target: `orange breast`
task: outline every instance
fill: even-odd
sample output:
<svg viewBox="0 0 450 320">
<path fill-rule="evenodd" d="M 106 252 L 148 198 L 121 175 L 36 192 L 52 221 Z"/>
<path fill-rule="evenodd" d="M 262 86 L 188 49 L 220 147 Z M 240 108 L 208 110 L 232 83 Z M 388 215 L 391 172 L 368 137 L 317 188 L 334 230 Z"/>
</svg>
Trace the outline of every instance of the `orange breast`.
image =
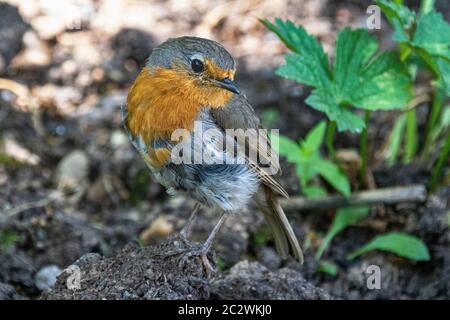
<svg viewBox="0 0 450 320">
<path fill-rule="evenodd" d="M 148 142 L 155 139 L 165 138 L 169 138 L 174 130 L 179 129 L 185 129 L 192 130 L 196 118 L 199 111 L 204 107 L 208 106 L 214 108 L 225 106 L 228 101 L 232 96 L 231 92 L 215 87 L 201 84 L 185 71 L 178 69 L 168 69 L 158 68 L 152 72 L 146 66 L 138 76 L 130 90 L 127 101 L 128 115 L 128 126 L 132 134 L 142 136 L 144 141 Z"/>
</svg>

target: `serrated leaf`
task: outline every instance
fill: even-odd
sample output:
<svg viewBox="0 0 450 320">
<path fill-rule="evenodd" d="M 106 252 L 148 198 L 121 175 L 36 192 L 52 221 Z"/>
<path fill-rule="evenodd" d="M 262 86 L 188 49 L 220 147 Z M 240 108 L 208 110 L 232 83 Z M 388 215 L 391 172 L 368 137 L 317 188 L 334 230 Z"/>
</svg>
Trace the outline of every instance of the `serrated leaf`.
<svg viewBox="0 0 450 320">
<path fill-rule="evenodd" d="M 377 0 L 376 3 L 383 11 L 383 12 L 387 17 L 390 20 L 394 18 L 399 19 L 402 24 L 407 26 L 411 24 L 415 17 L 415 12 L 410 10 L 409 8 L 401 4 L 396 3 L 391 0 Z"/>
<path fill-rule="evenodd" d="M 388 53 L 374 57 L 378 49 L 377 41 L 364 29 L 351 30 L 347 28 L 339 32 L 336 45 L 335 63 L 331 71 L 327 58 L 320 43 L 300 26 L 295 26 L 292 22 L 276 19 L 274 25 L 267 21 L 262 21 L 270 30 L 274 31 L 287 46 L 296 53 L 285 56 L 286 64 L 277 69 L 277 74 L 315 88 L 310 96 L 306 99 L 306 103 L 312 107 L 325 113 L 329 119 L 336 122 L 339 131 L 361 132 L 364 127 L 364 121 L 349 109 L 350 106 L 371 110 L 403 108 L 410 98 L 410 78 L 406 69 L 394 54 Z"/>
<path fill-rule="evenodd" d="M 410 77 L 406 68 L 399 60 L 395 54 L 390 52 L 385 52 L 374 59 L 373 57 L 379 47 L 374 37 L 370 36 L 366 30 L 361 29 L 353 31 L 347 28 L 338 33 L 336 49 L 336 59 L 334 71 L 334 81 L 337 87 L 338 103 L 346 103 L 361 108 L 369 110 L 390 109 L 402 108 L 409 100 L 411 93 Z"/>
<path fill-rule="evenodd" d="M 422 48 L 432 55 L 439 56 L 450 60 L 450 25 L 443 18 L 442 14 L 435 11 L 432 11 L 427 14 L 422 16 L 418 19 L 417 24 L 412 40 L 412 45 Z"/>
<path fill-rule="evenodd" d="M 333 73 L 333 79 L 338 91 L 337 95 L 340 100 L 344 100 L 352 94 L 352 90 L 360 85 L 361 81 L 358 76 L 368 63 L 370 58 L 375 54 L 378 49 L 378 45 L 376 39 L 370 35 L 366 30 L 362 29 L 352 30 L 350 28 L 346 28 L 338 32 L 336 44 L 336 55 Z"/>
<path fill-rule="evenodd" d="M 430 258 L 429 252 L 425 244 L 419 238 L 403 233 L 392 232 L 378 236 L 373 239 L 367 244 L 348 255 L 348 259 L 353 259 L 367 252 L 375 250 L 387 251 L 412 260 L 423 261 L 428 261 Z"/>
<path fill-rule="evenodd" d="M 330 161 L 321 159 L 318 159 L 314 164 L 314 169 L 329 183 L 338 191 L 344 195 L 348 197 L 351 193 L 350 183 L 346 175 L 343 173 L 341 171 L 337 165 Z"/>
<path fill-rule="evenodd" d="M 286 64 L 281 66 L 276 70 L 276 74 L 278 75 L 294 81 L 316 87 L 327 88 L 331 86 L 331 82 L 327 71 L 323 68 L 321 68 L 321 63 L 317 56 L 308 53 L 306 54 L 291 54 L 285 55 Z"/>
<path fill-rule="evenodd" d="M 348 94 L 350 104 L 368 110 L 384 110 L 397 109 L 405 105 L 411 97 L 411 86 L 409 73 L 404 64 L 400 62 L 397 56 L 394 52 L 385 52 L 379 56 L 368 66 L 362 71 L 358 77 L 358 81 L 357 86 L 349 91 Z"/>
<path fill-rule="evenodd" d="M 348 108 L 342 107 L 337 104 L 333 97 L 332 97 L 326 92 L 322 90 L 314 90 L 311 94 L 305 101 L 305 103 L 317 110 L 326 113 L 329 119 L 336 122 L 339 131 L 349 131 L 355 133 L 360 133 L 364 129 L 365 125 L 364 121 L 357 115 L 349 110 Z"/>
<path fill-rule="evenodd" d="M 305 57 L 305 59 L 311 62 L 317 63 L 316 67 L 318 68 L 317 72 L 327 76 L 329 72 L 328 58 L 324 51 L 322 46 L 316 38 L 308 34 L 302 26 L 296 26 L 292 21 L 284 21 L 276 17 L 274 25 L 267 20 L 260 20 L 267 28 L 275 33 L 289 49 Z"/>
<path fill-rule="evenodd" d="M 380 7 L 387 18 L 391 24 L 394 28 L 394 40 L 399 42 L 408 41 L 409 37 L 406 31 L 406 29 L 410 28 L 412 24 L 415 19 L 415 13 L 405 6 L 394 2 L 390 0 L 379 0 L 375 2 Z"/>
<path fill-rule="evenodd" d="M 325 250 L 328 246 L 332 239 L 339 233 L 347 227 L 355 224 L 366 217 L 369 213 L 369 207 L 354 207 L 352 208 L 344 208 L 338 209 L 335 216 L 331 226 L 329 230 L 324 238 L 321 243 L 316 254 L 316 259 L 319 260 Z"/>
</svg>

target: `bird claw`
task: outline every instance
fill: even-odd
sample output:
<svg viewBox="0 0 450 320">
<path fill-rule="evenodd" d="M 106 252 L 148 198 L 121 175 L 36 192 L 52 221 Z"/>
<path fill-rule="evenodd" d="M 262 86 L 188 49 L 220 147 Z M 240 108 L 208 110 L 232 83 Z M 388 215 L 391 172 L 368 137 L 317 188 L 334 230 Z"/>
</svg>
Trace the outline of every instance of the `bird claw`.
<svg viewBox="0 0 450 320">
<path fill-rule="evenodd" d="M 184 252 L 180 258 L 180 268 L 183 268 L 187 263 L 189 258 L 194 257 L 200 257 L 201 261 L 202 261 L 202 265 L 207 274 L 215 274 L 217 271 L 215 267 L 213 267 L 209 260 L 207 256 L 208 251 L 201 247 L 201 248 L 192 249 L 185 252 Z"/>
<path fill-rule="evenodd" d="M 192 245 L 192 243 L 191 242 L 183 232 L 179 232 L 173 236 L 173 240 L 181 242 L 183 245 L 188 247 Z"/>
</svg>

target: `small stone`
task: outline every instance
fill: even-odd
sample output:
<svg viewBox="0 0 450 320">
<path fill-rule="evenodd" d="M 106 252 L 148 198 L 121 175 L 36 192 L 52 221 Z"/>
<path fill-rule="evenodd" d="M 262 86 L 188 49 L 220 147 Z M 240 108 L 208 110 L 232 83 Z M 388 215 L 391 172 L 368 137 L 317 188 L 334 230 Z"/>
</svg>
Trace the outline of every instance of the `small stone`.
<svg viewBox="0 0 450 320">
<path fill-rule="evenodd" d="M 144 244 L 148 244 L 153 240 L 159 238 L 164 238 L 171 234 L 173 231 L 173 224 L 167 221 L 167 220 L 164 216 L 160 216 L 155 220 L 151 223 L 151 225 L 140 234 L 140 238 L 141 240 Z"/>
<path fill-rule="evenodd" d="M 128 138 L 124 133 L 122 130 L 115 130 L 111 135 L 110 139 L 110 143 L 113 148 L 117 148 L 126 144 L 128 144 Z"/>
<path fill-rule="evenodd" d="M 52 287 L 55 283 L 58 277 L 62 270 L 57 266 L 55 265 L 50 265 L 45 267 L 44 267 L 40 270 L 37 273 L 35 277 L 35 284 L 38 289 L 42 291 L 46 290 Z"/>
<path fill-rule="evenodd" d="M 84 151 L 80 150 L 74 150 L 65 156 L 59 163 L 56 172 L 56 184 L 59 190 L 70 190 L 76 188 L 85 183 L 87 178 L 89 166 L 89 160 L 88 156 Z"/>
</svg>

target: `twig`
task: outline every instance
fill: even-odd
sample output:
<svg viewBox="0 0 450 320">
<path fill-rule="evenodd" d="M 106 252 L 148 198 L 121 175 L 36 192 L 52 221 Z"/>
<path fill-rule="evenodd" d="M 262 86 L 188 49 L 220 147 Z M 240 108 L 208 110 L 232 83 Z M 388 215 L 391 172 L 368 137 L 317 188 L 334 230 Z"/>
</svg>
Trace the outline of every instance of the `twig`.
<svg viewBox="0 0 450 320">
<path fill-rule="evenodd" d="M 350 197 L 338 196 L 333 196 L 317 199 L 308 199 L 301 197 L 295 197 L 288 199 L 281 199 L 281 205 L 286 211 L 303 210 L 316 210 L 333 208 L 337 207 L 358 206 L 362 205 L 387 204 L 393 204 L 403 202 L 421 202 L 425 201 L 427 195 L 425 185 L 410 185 L 412 186 L 386 188 L 360 192 L 354 192 Z"/>
<path fill-rule="evenodd" d="M 4 211 L 0 216 L 0 223 L 3 220 L 7 221 L 16 215 L 24 211 L 31 209 L 44 207 L 48 205 L 53 202 L 60 200 L 64 198 L 64 195 L 58 190 L 53 191 L 43 199 L 35 201 L 23 203 L 11 209 Z"/>
</svg>

